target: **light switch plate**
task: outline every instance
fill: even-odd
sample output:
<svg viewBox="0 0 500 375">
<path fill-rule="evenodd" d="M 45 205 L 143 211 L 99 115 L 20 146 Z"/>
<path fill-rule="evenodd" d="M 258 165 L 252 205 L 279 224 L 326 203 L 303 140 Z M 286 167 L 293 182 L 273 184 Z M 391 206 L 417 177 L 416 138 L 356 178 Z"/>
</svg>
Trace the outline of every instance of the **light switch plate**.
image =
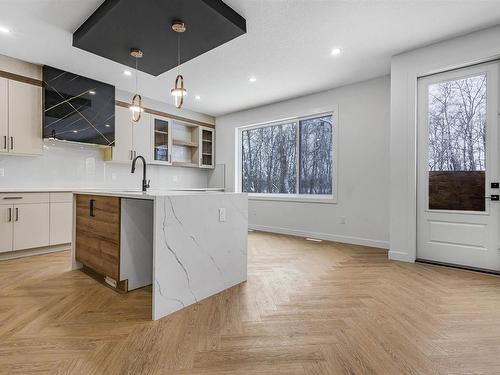
<svg viewBox="0 0 500 375">
<path fill-rule="evenodd" d="M 225 222 L 226 220 L 226 209 L 224 208 L 219 208 L 219 222 Z"/>
</svg>

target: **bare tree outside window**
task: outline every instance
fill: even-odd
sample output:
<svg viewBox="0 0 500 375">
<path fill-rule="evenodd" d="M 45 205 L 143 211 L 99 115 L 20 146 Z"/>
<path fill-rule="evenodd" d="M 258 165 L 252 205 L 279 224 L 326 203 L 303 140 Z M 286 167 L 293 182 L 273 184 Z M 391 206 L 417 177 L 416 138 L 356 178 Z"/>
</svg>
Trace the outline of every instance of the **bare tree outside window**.
<svg viewBox="0 0 500 375">
<path fill-rule="evenodd" d="M 296 121 L 253 128 L 241 131 L 242 157 L 242 191 L 252 193 L 289 194 L 331 195 L 333 191 L 332 184 L 332 134 L 333 130 L 332 115 L 313 118 L 300 119 Z"/>
<path fill-rule="evenodd" d="M 300 153 L 300 171 L 299 194 L 332 194 L 332 120 L 331 116 L 308 119 L 300 121 L 300 141 L 299 145 Z"/>
<path fill-rule="evenodd" d="M 256 193 L 271 193 L 292 194 L 296 192 L 296 147 L 297 127 L 297 123 L 289 123 L 285 124 L 275 125 L 242 131 L 242 191 Z"/>
<path fill-rule="evenodd" d="M 429 86 L 429 171 L 485 171 L 486 125 L 486 74 L 482 74 L 457 80 L 447 81 Z"/>
</svg>

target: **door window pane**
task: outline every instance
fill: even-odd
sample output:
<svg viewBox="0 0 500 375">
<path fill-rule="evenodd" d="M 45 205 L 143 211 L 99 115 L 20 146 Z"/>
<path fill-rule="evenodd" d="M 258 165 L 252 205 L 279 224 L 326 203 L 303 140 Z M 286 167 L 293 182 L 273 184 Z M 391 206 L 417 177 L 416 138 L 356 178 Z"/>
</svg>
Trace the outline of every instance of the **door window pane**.
<svg viewBox="0 0 500 375">
<path fill-rule="evenodd" d="M 300 123 L 300 138 L 299 145 L 300 171 L 299 194 L 332 194 L 332 115 L 323 117 L 301 120 Z"/>
<path fill-rule="evenodd" d="M 485 173 L 487 101 L 487 77 L 485 73 L 464 78 L 437 83 L 429 86 L 428 97 L 429 155 L 429 209 L 480 211 L 485 211 Z"/>
<path fill-rule="evenodd" d="M 296 193 L 296 156 L 297 122 L 288 123 L 257 128 L 242 131 L 242 191 L 253 193 L 271 193 L 292 194 Z"/>
</svg>

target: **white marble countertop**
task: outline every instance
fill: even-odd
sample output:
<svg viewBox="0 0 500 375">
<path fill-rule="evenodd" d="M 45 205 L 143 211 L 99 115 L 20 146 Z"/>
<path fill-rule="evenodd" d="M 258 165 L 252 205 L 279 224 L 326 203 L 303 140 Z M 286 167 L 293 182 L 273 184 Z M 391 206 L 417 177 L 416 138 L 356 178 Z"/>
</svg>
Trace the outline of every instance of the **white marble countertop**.
<svg viewBox="0 0 500 375">
<path fill-rule="evenodd" d="M 122 188 L 0 188 L 0 193 L 19 193 L 42 192 L 132 192 L 141 193 L 140 189 Z M 187 191 L 192 191 L 194 192 L 199 191 L 203 192 L 214 191 L 223 191 L 225 188 L 169 188 L 171 189 L 165 188 L 167 189 L 156 189 L 153 191 L 164 192 Z"/>
<path fill-rule="evenodd" d="M 246 193 L 227 192 L 212 190 L 155 190 L 151 189 L 146 192 L 131 190 L 122 190 L 124 191 L 116 190 L 112 191 L 94 190 L 83 190 L 73 191 L 74 194 L 83 194 L 92 195 L 111 196 L 124 198 L 145 199 L 154 200 L 159 197 L 174 196 L 203 195 L 231 195 L 242 194 L 246 195 Z"/>
</svg>

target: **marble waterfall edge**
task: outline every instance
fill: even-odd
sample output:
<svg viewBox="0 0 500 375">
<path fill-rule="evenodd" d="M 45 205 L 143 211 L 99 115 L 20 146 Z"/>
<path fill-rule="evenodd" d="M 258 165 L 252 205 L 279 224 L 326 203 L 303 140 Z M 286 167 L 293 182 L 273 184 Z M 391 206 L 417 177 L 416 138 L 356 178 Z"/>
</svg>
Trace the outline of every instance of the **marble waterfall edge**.
<svg viewBox="0 0 500 375">
<path fill-rule="evenodd" d="M 181 195 L 158 196 L 155 200 L 155 225 L 153 263 L 153 319 L 155 320 L 247 280 L 247 245 L 248 213 L 247 194 L 225 193 L 223 194 Z M 219 208 L 226 208 L 226 222 L 219 222 Z"/>
</svg>

